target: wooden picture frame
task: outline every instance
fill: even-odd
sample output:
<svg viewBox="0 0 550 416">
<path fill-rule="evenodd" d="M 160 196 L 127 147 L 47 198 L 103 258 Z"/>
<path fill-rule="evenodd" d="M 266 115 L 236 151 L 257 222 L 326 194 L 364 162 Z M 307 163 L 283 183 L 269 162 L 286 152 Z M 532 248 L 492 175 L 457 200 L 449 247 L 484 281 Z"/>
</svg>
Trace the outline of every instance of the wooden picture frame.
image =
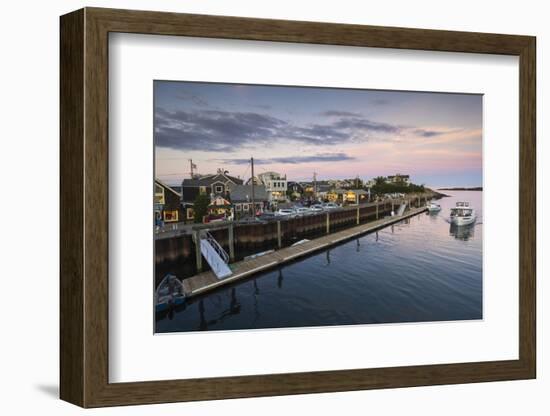
<svg viewBox="0 0 550 416">
<path fill-rule="evenodd" d="M 60 52 L 61 77 L 60 106 L 61 161 L 60 332 L 60 395 L 62 399 L 83 407 L 92 407 L 342 391 L 536 378 L 535 288 L 536 238 L 535 59 L 535 37 L 523 36 L 306 22 L 91 8 L 86 8 L 62 16 L 60 22 L 61 37 Z M 520 216 L 519 317 L 519 360 L 514 360 L 297 373 L 122 383 L 109 383 L 108 373 L 108 118 L 108 36 L 110 32 L 321 44 L 509 55 L 519 56 L 520 184 L 518 191 L 521 196 Z"/>
</svg>

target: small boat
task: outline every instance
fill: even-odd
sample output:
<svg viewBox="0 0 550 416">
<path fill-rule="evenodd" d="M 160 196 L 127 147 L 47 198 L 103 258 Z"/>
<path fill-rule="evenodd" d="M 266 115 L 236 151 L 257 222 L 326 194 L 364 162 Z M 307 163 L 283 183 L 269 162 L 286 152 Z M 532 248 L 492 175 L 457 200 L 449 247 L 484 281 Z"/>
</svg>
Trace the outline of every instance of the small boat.
<svg viewBox="0 0 550 416">
<path fill-rule="evenodd" d="M 441 211 L 441 207 L 439 204 L 432 202 L 430 202 L 427 206 L 428 211 L 431 212 L 437 212 Z"/>
<path fill-rule="evenodd" d="M 163 312 L 175 306 L 182 305 L 185 301 L 185 295 L 183 285 L 179 279 L 175 275 L 167 274 L 160 283 L 155 292 L 155 308 L 156 312 Z"/>
<path fill-rule="evenodd" d="M 265 255 L 273 253 L 276 250 L 271 249 L 271 250 L 264 251 L 247 256 L 244 257 L 243 260 L 251 260 Z"/>
<path fill-rule="evenodd" d="M 469 202 L 464 202 L 460 201 L 462 202 L 457 202 L 455 207 L 451 208 L 450 219 L 451 223 L 459 226 L 473 224 L 476 220 L 476 213 L 474 209 L 470 207 Z"/>
</svg>

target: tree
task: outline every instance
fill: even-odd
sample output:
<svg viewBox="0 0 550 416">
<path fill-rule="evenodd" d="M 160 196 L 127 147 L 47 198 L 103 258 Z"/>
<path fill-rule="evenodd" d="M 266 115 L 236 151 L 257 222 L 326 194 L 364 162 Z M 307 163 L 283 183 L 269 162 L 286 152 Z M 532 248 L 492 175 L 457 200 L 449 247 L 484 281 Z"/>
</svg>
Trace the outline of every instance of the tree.
<svg viewBox="0 0 550 416">
<path fill-rule="evenodd" d="M 208 195 L 204 194 L 199 194 L 195 199 L 193 208 L 194 214 L 194 223 L 202 223 L 203 217 L 207 215 L 208 211 L 208 207 L 210 204 L 210 199 Z"/>
<path fill-rule="evenodd" d="M 386 182 L 386 178 L 382 176 L 377 176 L 379 177 L 374 178 L 375 184 L 378 185 L 384 185 Z"/>
</svg>

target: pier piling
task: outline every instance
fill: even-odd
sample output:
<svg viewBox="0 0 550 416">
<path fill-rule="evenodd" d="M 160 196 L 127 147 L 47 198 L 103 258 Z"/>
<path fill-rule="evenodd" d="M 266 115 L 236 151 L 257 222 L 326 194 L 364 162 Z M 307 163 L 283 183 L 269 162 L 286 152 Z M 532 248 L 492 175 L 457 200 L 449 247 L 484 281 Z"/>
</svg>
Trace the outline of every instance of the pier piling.
<svg viewBox="0 0 550 416">
<path fill-rule="evenodd" d="M 230 261 L 234 262 L 235 258 L 234 239 L 234 225 L 230 224 L 228 228 L 228 241 L 229 251 Z"/>
<path fill-rule="evenodd" d="M 277 221 L 277 238 L 278 248 L 281 248 L 282 246 L 281 229 L 281 221 Z"/>
<path fill-rule="evenodd" d="M 194 231 L 193 232 L 193 241 L 195 245 L 196 269 L 199 274 L 202 270 L 202 254 L 200 248 L 200 230 L 196 230 Z"/>
</svg>

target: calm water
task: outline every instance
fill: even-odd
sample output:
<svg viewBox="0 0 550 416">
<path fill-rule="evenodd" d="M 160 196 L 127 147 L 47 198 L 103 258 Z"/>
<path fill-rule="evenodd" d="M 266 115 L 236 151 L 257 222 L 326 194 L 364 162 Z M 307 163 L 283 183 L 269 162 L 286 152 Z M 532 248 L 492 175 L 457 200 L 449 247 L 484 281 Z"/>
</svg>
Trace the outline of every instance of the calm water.
<svg viewBox="0 0 550 416">
<path fill-rule="evenodd" d="M 438 201 L 443 209 L 437 214 L 422 214 L 379 231 L 348 242 L 312 256 L 221 289 L 189 302 L 172 313 L 157 319 L 157 332 L 167 332 L 337 325 L 482 319 L 482 192 L 443 191 L 453 196 Z M 477 211 L 477 224 L 465 227 L 452 227 L 448 222 L 449 209 L 458 200 L 468 200 Z"/>
</svg>

